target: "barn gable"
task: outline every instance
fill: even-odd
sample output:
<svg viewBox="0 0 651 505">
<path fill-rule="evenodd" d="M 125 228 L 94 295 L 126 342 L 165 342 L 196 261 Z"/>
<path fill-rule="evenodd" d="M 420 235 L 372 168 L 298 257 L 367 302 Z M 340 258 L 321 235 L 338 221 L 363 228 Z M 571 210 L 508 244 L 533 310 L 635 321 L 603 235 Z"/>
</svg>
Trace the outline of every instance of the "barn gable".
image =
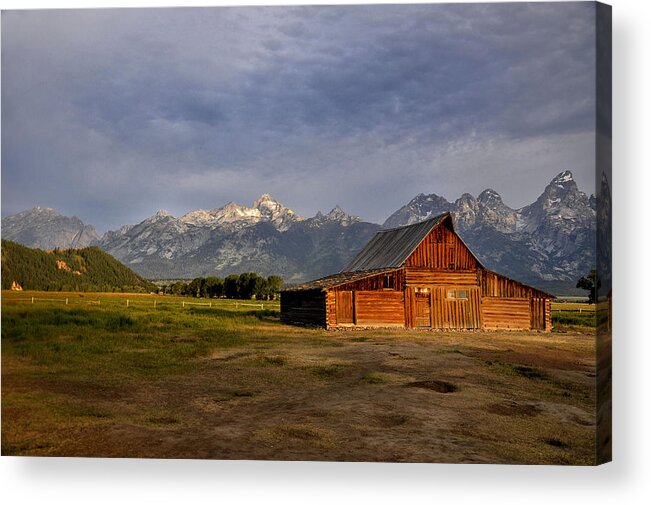
<svg viewBox="0 0 651 505">
<path fill-rule="evenodd" d="M 384 268 L 398 268 L 402 266 L 460 270 L 474 269 L 482 266 L 480 262 L 455 231 L 451 215 L 444 213 L 430 219 L 411 225 L 379 231 L 342 272 L 353 272 Z"/>
<path fill-rule="evenodd" d="M 480 262 L 456 232 L 450 214 L 445 214 L 436 218 L 442 218 L 424 237 L 405 261 L 404 266 L 408 268 L 421 268 L 443 270 L 474 270 L 483 266 Z"/>
<path fill-rule="evenodd" d="M 383 268 L 397 268 L 401 266 L 425 238 L 435 227 L 443 222 L 445 218 L 451 216 L 447 213 L 412 225 L 378 231 L 368 244 L 362 249 L 342 272 L 362 271 Z"/>
</svg>

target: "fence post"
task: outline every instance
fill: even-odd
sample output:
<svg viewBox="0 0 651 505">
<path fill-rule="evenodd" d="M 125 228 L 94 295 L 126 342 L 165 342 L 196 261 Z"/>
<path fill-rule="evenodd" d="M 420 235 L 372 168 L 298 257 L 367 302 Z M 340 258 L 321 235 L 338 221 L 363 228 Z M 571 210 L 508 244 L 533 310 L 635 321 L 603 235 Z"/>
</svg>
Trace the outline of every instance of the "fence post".
<svg viewBox="0 0 651 505">
<path fill-rule="evenodd" d="M 127 298 L 126 302 L 126 306 L 129 307 L 129 301 Z"/>
<path fill-rule="evenodd" d="M 31 299 L 31 303 L 34 304 L 34 298 L 32 295 Z"/>
<path fill-rule="evenodd" d="M 156 308 L 156 300 L 154 300 L 154 308 Z"/>
<path fill-rule="evenodd" d="M 186 306 L 185 305 L 185 303 L 183 300 L 182 302 L 182 307 Z"/>
<path fill-rule="evenodd" d="M 66 298 L 66 302 L 65 300 L 66 305 L 68 305 L 68 298 Z"/>
<path fill-rule="evenodd" d="M 261 304 L 261 309 L 264 310 L 264 304 Z"/>
<path fill-rule="evenodd" d="M 238 307 L 238 302 L 236 302 L 235 304 L 236 310 Z"/>
</svg>

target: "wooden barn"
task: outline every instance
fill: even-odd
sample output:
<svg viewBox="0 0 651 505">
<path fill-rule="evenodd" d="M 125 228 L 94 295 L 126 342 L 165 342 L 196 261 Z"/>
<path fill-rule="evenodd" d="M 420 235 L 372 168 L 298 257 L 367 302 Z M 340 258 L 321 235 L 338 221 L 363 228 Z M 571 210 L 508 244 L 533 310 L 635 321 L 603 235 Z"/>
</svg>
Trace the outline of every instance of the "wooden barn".
<svg viewBox="0 0 651 505">
<path fill-rule="evenodd" d="M 451 215 L 447 213 L 416 224 L 379 231 L 342 272 L 299 285 L 289 286 L 281 292 L 281 319 L 286 322 L 322 326 L 328 329 L 347 327 L 389 327 L 491 330 L 528 330 L 551 331 L 551 301 L 554 296 L 486 269 L 456 233 Z"/>
</svg>

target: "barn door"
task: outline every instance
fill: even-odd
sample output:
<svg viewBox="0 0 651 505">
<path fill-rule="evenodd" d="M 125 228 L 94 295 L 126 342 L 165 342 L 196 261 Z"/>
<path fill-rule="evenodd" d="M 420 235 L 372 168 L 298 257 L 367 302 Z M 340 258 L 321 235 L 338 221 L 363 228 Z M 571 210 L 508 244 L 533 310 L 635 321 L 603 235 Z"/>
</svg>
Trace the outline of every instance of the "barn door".
<svg viewBox="0 0 651 505">
<path fill-rule="evenodd" d="M 415 295 L 415 320 L 414 318 L 415 327 L 431 327 L 431 300 L 429 290 L 421 288 L 416 288 Z"/>
<path fill-rule="evenodd" d="M 352 291 L 337 291 L 335 297 L 336 313 L 337 324 L 354 324 L 354 297 Z"/>
<path fill-rule="evenodd" d="M 433 327 L 440 329 L 475 329 L 479 328 L 481 324 L 480 307 L 480 297 L 479 288 L 467 286 L 450 286 L 448 287 L 438 287 L 434 288 L 433 293 L 434 304 L 433 311 Z"/>
</svg>

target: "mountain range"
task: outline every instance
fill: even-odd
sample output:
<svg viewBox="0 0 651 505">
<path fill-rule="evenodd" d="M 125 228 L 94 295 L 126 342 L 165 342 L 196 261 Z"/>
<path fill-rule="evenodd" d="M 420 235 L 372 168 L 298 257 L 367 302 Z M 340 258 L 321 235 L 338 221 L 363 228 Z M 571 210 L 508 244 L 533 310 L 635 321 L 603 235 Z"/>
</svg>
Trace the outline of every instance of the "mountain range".
<svg viewBox="0 0 651 505">
<path fill-rule="evenodd" d="M 571 293 L 578 278 L 595 266 L 596 218 L 596 198 L 580 191 L 569 170 L 556 176 L 533 203 L 519 209 L 509 208 L 495 190 L 487 189 L 475 197 L 465 192 L 453 203 L 435 194 L 420 194 L 395 212 L 381 225 L 368 222 L 347 213 L 337 206 L 326 214 L 320 212 L 310 218 L 304 218 L 265 193 L 249 207 L 230 202 L 222 207 L 210 210 L 196 210 L 179 217 L 160 211 L 136 225 L 127 225 L 99 236 L 93 227 L 85 224 L 75 217 L 66 217 L 51 209 L 36 208 L 2 219 L 2 238 L 43 249 L 78 247 L 97 245 L 147 278 L 185 278 L 255 271 L 263 275 L 279 274 L 288 282 L 298 282 L 337 272 L 361 249 L 377 230 L 411 224 L 444 212 L 451 212 L 460 235 L 486 267 L 536 286 L 558 293 Z"/>
</svg>

